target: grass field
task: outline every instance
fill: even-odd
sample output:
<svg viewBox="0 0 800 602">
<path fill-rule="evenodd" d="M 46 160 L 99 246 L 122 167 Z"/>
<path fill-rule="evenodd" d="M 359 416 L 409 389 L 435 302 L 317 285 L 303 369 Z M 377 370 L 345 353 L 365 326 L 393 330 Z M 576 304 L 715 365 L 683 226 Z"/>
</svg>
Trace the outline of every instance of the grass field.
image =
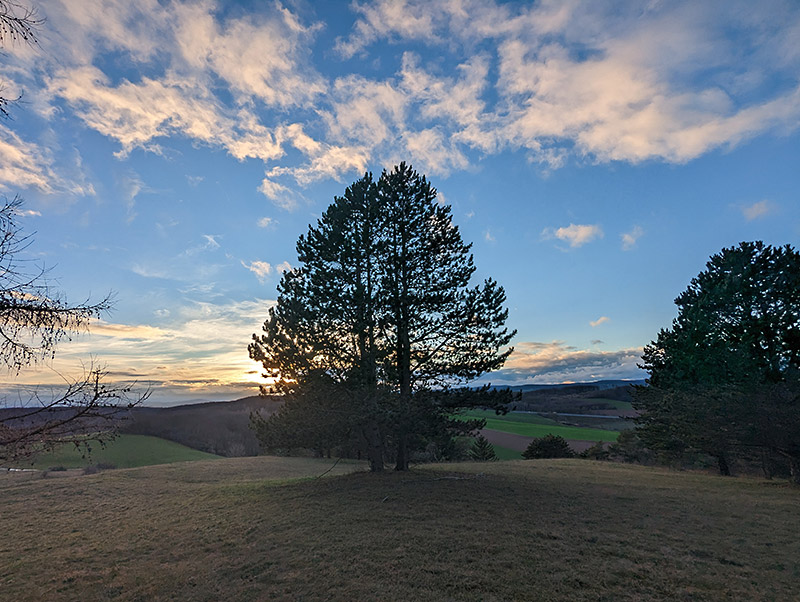
<svg viewBox="0 0 800 602">
<path fill-rule="evenodd" d="M 43 470 L 53 467 L 76 468 L 101 463 L 112 465 L 118 468 L 130 468 L 158 464 L 219 458 L 218 456 L 193 449 L 174 442 L 156 437 L 140 435 L 128 435 L 122 434 L 102 447 L 96 443 L 92 443 L 92 450 L 88 457 L 82 457 L 82 453 L 71 444 L 61 446 L 52 452 L 38 456 L 33 464 L 29 462 L 19 464 L 20 467 L 31 467 Z"/>
<path fill-rule="evenodd" d="M 505 447 L 497 445 L 493 445 L 495 453 L 500 460 L 517 460 L 522 459 L 521 452 Z"/>
<path fill-rule="evenodd" d="M 619 432 L 611 430 L 577 427 L 563 426 L 552 420 L 533 414 L 508 414 L 504 416 L 497 416 L 494 412 L 486 411 L 476 411 L 463 414 L 465 418 L 473 417 L 486 418 L 486 429 L 511 433 L 531 437 L 543 437 L 549 434 L 559 435 L 566 439 L 593 441 L 602 441 L 611 442 L 616 441 Z"/>
<path fill-rule="evenodd" d="M 800 490 L 779 482 L 728 478 L 577 460 L 548 460 L 429 466 L 408 473 L 352 474 L 320 479 L 302 478 L 321 474 L 332 462 L 307 459 L 257 457 L 155 466 L 66 478 L 37 478 L 29 474 L 1 476 L 0 598 L 11 600 L 411 600 L 637 600 L 797 600 L 800 596 Z M 340 463 L 330 475 L 359 467 Z"/>
</svg>

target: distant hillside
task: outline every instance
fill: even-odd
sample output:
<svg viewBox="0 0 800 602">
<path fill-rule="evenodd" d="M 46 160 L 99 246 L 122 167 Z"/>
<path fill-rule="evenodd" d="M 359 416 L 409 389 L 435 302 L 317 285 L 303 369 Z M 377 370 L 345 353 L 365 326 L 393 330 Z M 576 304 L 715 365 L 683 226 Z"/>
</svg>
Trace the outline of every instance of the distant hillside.
<svg viewBox="0 0 800 602">
<path fill-rule="evenodd" d="M 229 402 L 209 402 L 161 408 L 149 407 L 138 407 L 131 410 L 130 417 L 122 426 L 122 433 L 149 435 L 174 441 L 195 449 L 222 456 L 253 456 L 259 454 L 259 444 L 249 425 L 251 413 L 257 411 L 263 414 L 270 414 L 276 411 L 282 403 L 279 397 L 252 396 Z"/>
<path fill-rule="evenodd" d="M 631 385 L 645 385 L 645 379 L 638 380 L 603 380 L 587 382 L 568 383 L 558 384 L 530 384 L 506 386 L 497 388 L 507 388 L 514 391 L 526 392 L 544 390 L 554 391 L 559 389 L 568 390 L 574 389 L 591 390 L 596 391 L 624 387 Z"/>
<path fill-rule="evenodd" d="M 644 384 L 644 381 L 639 381 L 600 381 L 592 383 L 577 383 L 565 385 L 552 385 L 548 386 L 528 385 L 523 386 L 539 388 L 517 388 L 522 397 L 512 405 L 518 410 L 546 413 L 616 415 L 622 417 L 630 417 L 636 414 L 631 405 L 631 386 Z"/>
</svg>

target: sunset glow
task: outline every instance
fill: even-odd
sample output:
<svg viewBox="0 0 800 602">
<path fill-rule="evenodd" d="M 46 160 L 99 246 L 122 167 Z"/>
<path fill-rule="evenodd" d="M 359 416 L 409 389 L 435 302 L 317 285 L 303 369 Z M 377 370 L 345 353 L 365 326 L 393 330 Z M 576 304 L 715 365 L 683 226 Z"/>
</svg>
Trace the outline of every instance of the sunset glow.
<svg viewBox="0 0 800 602">
<path fill-rule="evenodd" d="M 115 310 L 85 333 L 59 345 L 55 362 L 3 377 L 6 394 L 38 384 L 58 385 L 91 363 L 106 366 L 111 379 L 152 388 L 151 404 L 228 399 L 257 393 L 261 368 L 248 358 L 247 344 L 267 316 L 282 272 L 296 264 L 295 241 L 345 187 L 368 170 L 376 174 L 404 159 L 433 182 L 474 252 L 478 278 L 492 277 L 506 288 L 516 350 L 502 371 L 481 380 L 499 383 L 543 383 L 645 377 L 636 366 L 644 346 L 675 317 L 674 299 L 718 249 L 750 239 L 797 246 L 800 239 L 800 6 L 795 2 L 519 2 L 383 0 L 345 3 L 51 0 L 34 4 L 43 18 L 37 46 L 6 44 L 0 76 L 7 97 L 23 96 L 0 126 L 0 193 L 26 199 L 19 222 L 34 237 L 24 256 L 46 267 L 53 286 L 75 303 L 115 293 Z"/>
</svg>

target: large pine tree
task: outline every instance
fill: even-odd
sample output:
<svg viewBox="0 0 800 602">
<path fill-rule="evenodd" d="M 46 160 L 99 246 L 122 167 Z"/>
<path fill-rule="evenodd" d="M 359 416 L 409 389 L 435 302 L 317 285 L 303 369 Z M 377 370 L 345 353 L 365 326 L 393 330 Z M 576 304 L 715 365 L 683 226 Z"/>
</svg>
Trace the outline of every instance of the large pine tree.
<svg viewBox="0 0 800 602">
<path fill-rule="evenodd" d="M 397 470 L 407 470 L 410 450 L 419 442 L 435 437 L 449 428 L 466 427 L 451 420 L 454 409 L 477 404 L 498 404 L 505 399 L 484 389 L 471 395 L 450 390 L 502 365 L 511 350 L 505 348 L 513 336 L 504 326 L 507 315 L 504 290 L 490 279 L 478 286 L 470 285 L 475 269 L 469 245 L 464 243 L 448 207 L 437 203 L 435 187 L 404 162 L 374 182 L 370 174 L 348 187 L 343 197 L 337 198 L 314 227 L 297 242 L 299 267 L 283 274 L 278 301 L 264 327 L 264 335 L 255 336 L 249 352 L 288 395 L 287 406 L 321 382 L 335 383 L 348 399 L 349 419 L 368 452 L 372 470 L 382 470 L 385 443 L 394 445 Z"/>
</svg>

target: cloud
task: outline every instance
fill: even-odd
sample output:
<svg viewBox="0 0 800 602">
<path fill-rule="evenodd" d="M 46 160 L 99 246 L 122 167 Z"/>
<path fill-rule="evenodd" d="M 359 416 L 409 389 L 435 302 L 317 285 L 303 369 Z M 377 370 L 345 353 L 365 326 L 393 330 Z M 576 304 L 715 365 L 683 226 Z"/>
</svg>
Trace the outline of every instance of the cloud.
<svg viewBox="0 0 800 602">
<path fill-rule="evenodd" d="M 276 223 L 273 218 L 269 217 L 261 217 L 257 222 L 258 227 L 262 228 L 266 228 Z"/>
<path fill-rule="evenodd" d="M 631 232 L 623 233 L 620 235 L 622 242 L 622 249 L 626 251 L 631 250 L 636 244 L 639 238 L 644 234 L 644 230 L 639 226 L 637 225 L 632 228 Z"/>
<path fill-rule="evenodd" d="M 492 379 L 510 382 L 529 381 L 534 378 L 539 382 L 587 381 L 614 378 L 643 378 L 644 374 L 635 365 L 641 361 L 642 348 L 621 349 L 614 351 L 605 351 L 585 350 L 570 346 L 561 341 L 551 342 L 523 342 L 515 345 L 515 349 L 502 370 L 492 374 Z"/>
<path fill-rule="evenodd" d="M 25 371 L 13 382 L 0 382 L 1 390 L 36 384 L 58 387 L 64 384 L 62 375 L 81 374 L 83 370 L 82 360 L 87 357 L 96 357 L 95 365 L 107 367 L 109 381 L 124 383 L 134 379 L 138 381 L 136 390 L 153 389 L 149 404 L 156 405 L 199 397 L 206 400 L 227 399 L 256 394 L 261 372 L 260 366 L 248 358 L 246 346 L 253 333 L 258 331 L 274 301 L 262 299 L 247 301 L 229 301 L 221 303 L 195 302 L 173 308 L 169 321 L 162 315 L 162 326 L 143 324 L 124 324 L 99 321 L 91 325 L 89 333 L 61 343 L 54 362 L 49 366 Z"/>
<path fill-rule="evenodd" d="M 592 345 L 599 345 L 604 344 L 604 341 L 599 339 L 593 339 L 591 342 Z"/>
<path fill-rule="evenodd" d="M 595 320 L 590 322 L 590 327 L 594 328 L 610 321 L 610 318 L 606 316 L 602 316 Z"/>
<path fill-rule="evenodd" d="M 495 242 L 495 238 L 489 229 L 487 229 L 484 233 L 484 239 L 488 242 Z"/>
<path fill-rule="evenodd" d="M 286 271 L 291 270 L 292 268 L 291 264 L 287 261 L 283 261 L 283 262 L 279 264 L 275 267 L 276 271 L 277 271 L 282 274 Z"/>
<path fill-rule="evenodd" d="M 215 249 L 220 248 L 220 244 L 216 239 L 220 237 L 221 235 L 202 234 L 202 236 L 206 241 L 206 248 L 211 249 Z"/>
<path fill-rule="evenodd" d="M 555 229 L 549 228 L 544 229 L 542 233 L 542 237 L 548 239 L 554 238 L 568 242 L 571 248 L 577 248 L 592 241 L 603 237 L 604 233 L 599 225 L 577 225 L 572 223 L 568 226 Z"/>
<path fill-rule="evenodd" d="M 263 3 L 247 12 L 220 9 L 219 2 L 94 0 L 52 3 L 44 7 L 57 56 L 43 52 L 11 57 L 9 71 L 16 86 L 26 76 L 40 113 L 48 118 L 63 112 L 119 144 L 118 158 L 137 150 L 167 153 L 174 138 L 224 151 L 238 160 L 262 161 L 265 177 L 258 189 L 279 206 L 291 209 L 304 199 L 300 190 L 322 180 L 342 180 L 375 165 L 388 165 L 406 158 L 424 171 L 442 176 L 478 165 L 484 157 L 519 151 L 548 172 L 575 160 L 592 163 L 660 161 L 681 164 L 717 148 L 728 149 L 762 133 L 793 131 L 800 122 L 800 90 L 795 76 L 800 65 L 795 33 L 800 27 L 800 11 L 789 2 L 753 12 L 745 1 L 719 4 L 634 0 L 621 8 L 610 0 L 590 3 L 566 2 L 508 3 L 479 0 L 383 0 L 352 4 L 353 28 L 336 39 L 334 50 L 344 61 L 326 77 L 317 66 L 322 25 L 279 4 Z M 56 190 L 56 160 L 22 139 L 0 136 L 0 181 L 47 191 Z M 358 55 L 373 58 L 373 47 L 383 49 L 394 47 L 397 66 L 375 71 L 347 59 Z M 124 78 L 107 66 L 121 67 Z"/>
<path fill-rule="evenodd" d="M 268 262 L 260 261 L 253 261 L 248 264 L 242 260 L 240 264 L 255 274 L 261 283 L 271 274 L 273 268 Z"/>
<path fill-rule="evenodd" d="M 752 221 L 768 215 L 774 211 L 774 204 L 766 199 L 761 201 L 753 203 L 752 205 L 743 207 L 742 212 L 747 221 Z"/>
</svg>

